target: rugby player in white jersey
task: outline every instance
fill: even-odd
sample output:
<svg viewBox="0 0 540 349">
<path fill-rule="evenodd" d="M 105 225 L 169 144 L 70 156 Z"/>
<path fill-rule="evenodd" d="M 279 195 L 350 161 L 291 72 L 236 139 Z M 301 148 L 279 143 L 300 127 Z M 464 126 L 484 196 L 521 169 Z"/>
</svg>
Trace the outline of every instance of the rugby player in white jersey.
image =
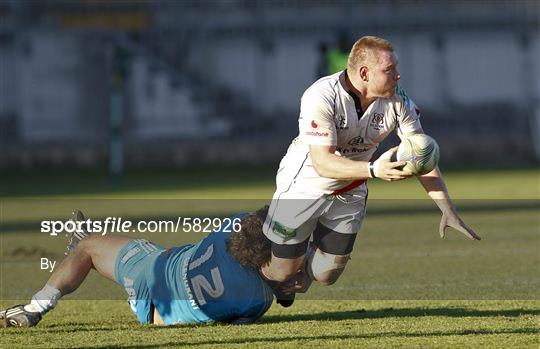
<svg viewBox="0 0 540 349">
<path fill-rule="evenodd" d="M 277 186 L 263 230 L 265 234 L 272 242 L 272 262 L 262 270 L 267 278 L 278 281 L 296 280 L 298 285 L 291 287 L 290 291 L 305 292 L 313 279 L 329 286 L 334 283 L 344 270 L 352 250 L 356 235 L 364 218 L 367 195 L 366 181 L 371 178 L 393 181 L 405 179 L 413 175 L 400 169 L 406 162 L 390 160 L 397 148 L 392 148 L 375 160 L 371 159 L 378 146 L 391 132 L 396 131 L 400 139 L 415 133 L 423 133 L 419 118 L 421 113 L 414 103 L 398 85 L 399 77 L 397 57 L 390 42 L 373 36 L 366 36 L 359 39 L 352 48 L 346 70 L 320 79 L 307 89 L 302 97 L 299 121 L 299 136 L 295 138 L 281 162 L 276 179 Z M 449 195 L 440 171 L 437 167 L 430 173 L 417 177 L 429 195 L 443 212 L 439 230 L 442 237 L 447 227 L 453 227 L 475 241 L 481 238 L 459 217 Z M 313 234 L 313 243 L 308 246 L 309 237 Z"/>
</svg>

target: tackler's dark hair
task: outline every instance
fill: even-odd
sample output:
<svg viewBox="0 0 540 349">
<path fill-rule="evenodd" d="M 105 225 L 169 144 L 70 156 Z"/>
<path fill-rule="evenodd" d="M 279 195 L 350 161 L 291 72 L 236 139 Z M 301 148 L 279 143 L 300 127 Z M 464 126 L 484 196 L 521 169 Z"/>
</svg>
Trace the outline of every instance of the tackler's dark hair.
<svg viewBox="0 0 540 349">
<path fill-rule="evenodd" d="M 263 234 L 262 229 L 269 207 L 265 206 L 257 211 L 250 214 L 241 221 L 241 227 L 240 231 L 232 233 L 227 245 L 229 252 L 241 265 L 257 269 L 269 263 L 271 258 L 271 241 Z"/>
</svg>

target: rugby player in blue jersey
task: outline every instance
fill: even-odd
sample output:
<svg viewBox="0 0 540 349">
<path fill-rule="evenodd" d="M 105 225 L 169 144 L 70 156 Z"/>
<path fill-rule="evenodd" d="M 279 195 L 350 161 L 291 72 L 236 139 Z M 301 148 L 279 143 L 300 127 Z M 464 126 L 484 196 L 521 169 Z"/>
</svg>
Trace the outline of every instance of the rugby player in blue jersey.
<svg viewBox="0 0 540 349">
<path fill-rule="evenodd" d="M 235 323 L 250 323 L 261 317 L 271 306 L 273 299 L 273 289 L 276 285 L 264 279 L 259 272 L 260 268 L 268 263 L 271 257 L 270 241 L 262 234 L 262 227 L 267 211 L 266 207 L 256 212 L 234 217 L 241 219 L 241 230 L 228 232 L 222 231 L 214 232 L 195 245 L 187 245 L 165 249 L 149 241 L 121 236 L 103 236 L 75 233 L 71 238 L 68 255 L 54 272 L 42 290 L 36 293 L 29 304 L 15 306 L 0 312 L 0 325 L 9 326 L 30 327 L 36 325 L 48 311 L 54 308 L 61 297 L 75 291 L 82 283 L 91 269 L 97 270 L 100 274 L 124 287 L 129 297 L 128 301 L 139 322 L 143 324 L 165 324 L 218 322 Z M 76 220 L 85 220 L 83 214 L 76 210 Z"/>
</svg>

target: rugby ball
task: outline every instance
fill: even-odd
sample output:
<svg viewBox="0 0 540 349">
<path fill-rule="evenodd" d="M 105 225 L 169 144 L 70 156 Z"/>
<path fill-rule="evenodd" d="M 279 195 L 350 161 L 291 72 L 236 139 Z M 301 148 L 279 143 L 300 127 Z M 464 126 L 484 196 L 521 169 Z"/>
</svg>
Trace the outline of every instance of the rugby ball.
<svg viewBox="0 0 540 349">
<path fill-rule="evenodd" d="M 437 165 L 440 157 L 439 147 L 436 141 L 431 137 L 425 134 L 414 134 L 403 140 L 398 147 L 396 158 L 400 161 L 402 160 L 407 162 L 403 169 L 411 172 L 416 175 L 420 175 L 428 173 L 434 169 Z"/>
</svg>

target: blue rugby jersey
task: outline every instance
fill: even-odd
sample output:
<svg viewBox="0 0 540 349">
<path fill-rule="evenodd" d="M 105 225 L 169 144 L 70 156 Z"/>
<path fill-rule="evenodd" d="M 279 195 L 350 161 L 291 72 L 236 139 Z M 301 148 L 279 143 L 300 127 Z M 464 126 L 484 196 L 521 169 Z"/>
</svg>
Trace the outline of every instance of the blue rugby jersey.
<svg viewBox="0 0 540 349">
<path fill-rule="evenodd" d="M 220 231 L 209 234 L 198 246 L 196 251 L 191 257 L 187 272 L 190 287 L 197 306 L 210 318 L 217 321 L 232 322 L 250 322 L 254 321 L 263 315 L 271 305 L 273 300 L 273 291 L 262 279 L 256 270 L 240 265 L 227 249 L 227 242 L 231 234 L 233 227 L 229 226 L 229 231 Z M 231 217 L 231 220 L 245 217 L 246 214 Z"/>
<path fill-rule="evenodd" d="M 262 279 L 256 270 L 240 265 L 227 250 L 227 242 L 231 234 L 233 227 L 229 226 L 229 231 L 219 231 L 211 233 L 197 245 L 173 248 L 161 254 L 156 262 L 150 284 L 152 302 L 156 307 L 165 324 L 173 324 L 179 322 L 199 322 L 212 321 L 238 323 L 247 323 L 252 322 L 261 317 L 271 305 L 273 300 L 273 294 L 271 289 Z M 246 214 L 231 217 L 231 219 L 244 218 Z"/>
</svg>

